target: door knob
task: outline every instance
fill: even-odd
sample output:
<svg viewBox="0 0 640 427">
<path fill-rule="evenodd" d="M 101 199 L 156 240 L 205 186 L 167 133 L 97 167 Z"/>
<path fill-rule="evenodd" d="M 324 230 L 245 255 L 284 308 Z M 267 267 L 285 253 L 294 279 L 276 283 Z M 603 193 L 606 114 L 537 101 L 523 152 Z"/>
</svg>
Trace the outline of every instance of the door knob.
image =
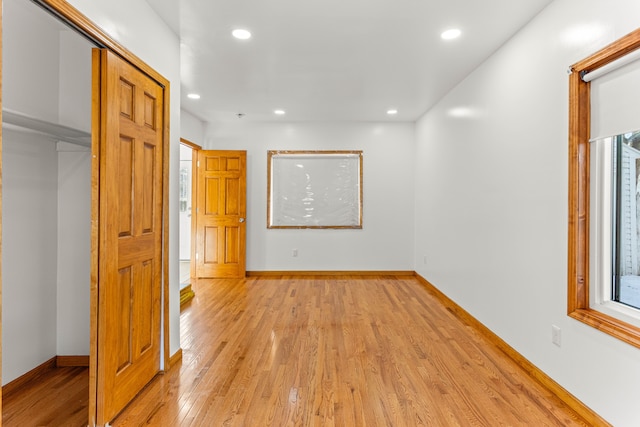
<svg viewBox="0 0 640 427">
<path fill-rule="evenodd" d="M 241 218 L 243 217 L 239 218 L 239 222 L 242 223 L 244 223 L 245 219 L 246 218 Z"/>
</svg>

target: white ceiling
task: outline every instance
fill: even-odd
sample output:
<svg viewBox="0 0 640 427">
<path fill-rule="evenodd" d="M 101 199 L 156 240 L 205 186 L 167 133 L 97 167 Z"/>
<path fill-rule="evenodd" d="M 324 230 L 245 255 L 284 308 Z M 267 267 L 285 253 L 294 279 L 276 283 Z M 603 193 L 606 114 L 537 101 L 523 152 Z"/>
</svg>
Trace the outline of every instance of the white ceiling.
<svg viewBox="0 0 640 427">
<path fill-rule="evenodd" d="M 237 120 L 237 113 L 245 114 L 243 120 L 274 121 L 414 121 L 553 0 L 550 0 L 237 0 L 146 0 L 181 38 L 181 107 L 206 122 Z M 453 27 L 461 28 L 463 34 L 458 40 L 442 41 L 440 32 Z M 253 37 L 245 42 L 235 39 L 230 35 L 233 28 L 244 28 L 252 31 Z M 185 97 L 190 92 L 200 93 L 201 99 L 196 101 Z M 277 108 L 286 110 L 286 116 L 275 116 L 272 111 Z M 399 113 L 392 118 L 385 113 L 390 108 L 397 108 Z"/>
</svg>

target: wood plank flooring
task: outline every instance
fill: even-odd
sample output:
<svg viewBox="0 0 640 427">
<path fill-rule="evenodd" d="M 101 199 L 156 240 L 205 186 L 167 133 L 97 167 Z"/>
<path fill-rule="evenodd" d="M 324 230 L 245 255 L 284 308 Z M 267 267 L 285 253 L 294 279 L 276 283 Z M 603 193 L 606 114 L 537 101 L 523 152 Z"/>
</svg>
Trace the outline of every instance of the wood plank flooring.
<svg viewBox="0 0 640 427">
<path fill-rule="evenodd" d="M 446 309 L 414 277 L 282 276 L 278 277 L 252 277 L 240 280 L 202 280 L 195 284 L 196 296 L 181 314 L 182 361 L 165 375 L 160 375 L 112 422 L 112 426 L 399 426 L 584 426 L 588 424 L 547 390 L 532 379 L 500 351 Z"/>
<path fill-rule="evenodd" d="M 19 390 L 3 396 L 2 427 L 28 427 L 35 426 L 78 427 L 87 425 L 87 418 L 89 390 L 89 383 L 88 368 L 84 367 L 51 368 L 28 383 Z"/>
</svg>

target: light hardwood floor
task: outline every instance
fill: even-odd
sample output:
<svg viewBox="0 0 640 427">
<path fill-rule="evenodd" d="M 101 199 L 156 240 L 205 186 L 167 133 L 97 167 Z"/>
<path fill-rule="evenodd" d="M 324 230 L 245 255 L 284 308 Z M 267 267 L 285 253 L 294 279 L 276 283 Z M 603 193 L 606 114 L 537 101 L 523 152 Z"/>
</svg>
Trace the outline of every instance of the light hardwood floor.
<svg viewBox="0 0 640 427">
<path fill-rule="evenodd" d="M 155 426 L 507 426 L 582 426 L 589 425 L 546 389 L 530 377 L 503 353 L 447 309 L 414 277 L 375 276 L 283 277 L 252 277 L 242 280 L 201 280 L 197 285 L 196 296 L 181 314 L 181 343 L 184 359 L 166 374 L 158 376 L 112 423 L 113 427 L 150 425 Z M 41 396 L 39 404 L 48 405 L 61 397 L 54 395 Z"/>
<path fill-rule="evenodd" d="M 13 427 L 52 426 L 77 427 L 87 425 L 87 415 L 89 391 L 89 381 L 88 368 L 76 367 L 66 367 L 48 370 L 15 392 L 3 396 L 2 427 Z"/>
</svg>

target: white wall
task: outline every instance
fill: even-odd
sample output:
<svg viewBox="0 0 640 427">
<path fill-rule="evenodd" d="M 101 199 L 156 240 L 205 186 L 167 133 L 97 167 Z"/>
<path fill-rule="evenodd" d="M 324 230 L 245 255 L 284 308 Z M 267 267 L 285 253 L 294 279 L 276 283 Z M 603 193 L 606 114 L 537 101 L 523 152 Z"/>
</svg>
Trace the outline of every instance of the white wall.
<svg viewBox="0 0 640 427">
<path fill-rule="evenodd" d="M 91 96 L 92 84 L 92 50 L 95 46 L 72 29 L 58 32 L 59 42 L 59 53 L 58 57 L 59 67 L 58 108 L 58 123 L 87 132 L 91 132 L 92 116 L 92 100 Z"/>
<path fill-rule="evenodd" d="M 413 185 L 414 125 L 406 123 L 255 123 L 240 121 L 210 125 L 206 131 L 205 149 L 230 149 L 247 150 L 247 271 L 318 270 L 413 270 Z M 363 230 L 291 230 L 266 228 L 267 188 L 267 150 L 363 150 Z M 293 248 L 298 249 L 298 257 L 291 256 Z"/>
<path fill-rule="evenodd" d="M 58 122 L 59 49 L 58 32 L 59 26 L 42 13 L 34 14 L 33 9 L 38 10 L 34 4 L 18 0 L 3 0 L 3 44 L 2 48 L 3 60 L 3 82 L 11 82 L 2 86 L 2 108 L 9 109 L 52 122 Z M 42 34 L 48 35 L 42 38 Z"/>
<path fill-rule="evenodd" d="M 90 149 L 67 143 L 59 142 L 57 146 L 58 156 L 58 194 L 57 207 L 58 211 L 57 262 L 57 344 L 55 355 L 90 355 L 90 328 L 91 234 L 91 153 Z"/>
<path fill-rule="evenodd" d="M 90 355 L 90 337 L 91 207 L 91 152 L 89 148 L 62 142 L 57 143 L 58 156 L 58 209 L 57 320 L 57 355 Z M 91 131 L 92 50 L 94 46 L 87 40 L 71 29 L 59 32 L 59 56 L 58 123 L 87 132 Z"/>
<path fill-rule="evenodd" d="M 69 0 L 68 2 L 100 27 L 121 44 L 144 61 L 170 81 L 170 156 L 169 179 L 169 264 L 170 308 L 169 312 L 170 354 L 175 354 L 180 347 L 179 320 L 179 276 L 178 267 L 179 249 L 178 194 L 180 123 L 180 46 L 178 37 L 151 8 L 144 0 Z"/>
<path fill-rule="evenodd" d="M 55 143 L 42 137 L 3 129 L 3 181 L 2 204 L 3 208 L 2 263 L 3 302 L 2 309 L 2 335 L 3 347 L 2 380 L 4 385 L 56 355 L 56 280 L 57 220 L 57 156 Z"/>
<path fill-rule="evenodd" d="M 89 275 L 81 283 L 62 280 L 62 287 L 58 287 L 58 249 L 68 260 L 67 267 L 80 272 L 86 270 L 82 256 L 73 257 L 81 247 L 58 247 L 58 158 L 55 139 L 12 128 L 3 130 L 3 200 L 3 324 L 3 384 L 9 382 L 58 354 L 88 354 L 89 334 L 83 330 L 88 321 L 88 300 L 84 303 L 81 297 L 89 292 Z M 81 70 L 90 70 L 90 56 L 86 57 L 88 64 L 81 66 L 82 56 L 63 49 L 78 42 L 70 37 L 68 29 L 55 21 L 32 3 L 15 0 L 4 1 L 3 55 L 3 107 L 57 124 L 59 118 L 67 125 L 78 126 L 90 111 L 90 92 L 83 91 L 82 82 L 90 83 L 90 77 L 77 74 Z M 58 353 L 60 343 L 82 342 L 85 350 Z M 76 315 L 76 321 L 59 323 L 58 299 L 64 301 L 65 316 Z M 70 95 L 68 104 L 60 102 L 60 91 Z M 78 228 L 72 231 L 76 239 L 82 239 Z M 88 51 L 87 42 L 80 38 L 84 51 Z M 90 122 L 84 124 L 83 129 L 90 129 Z M 81 99 L 83 93 L 87 94 L 83 103 Z M 88 243 L 89 233 L 83 235 Z"/>
<path fill-rule="evenodd" d="M 574 395 L 616 426 L 640 426 L 637 403 L 640 398 L 640 351 L 567 317 L 567 214 L 568 66 L 638 27 L 640 4 L 637 0 L 556 0 L 519 33 L 419 120 L 417 127 L 415 198 L 416 270 Z M 551 343 L 551 324 L 562 329 L 562 344 L 560 348 Z"/>
<path fill-rule="evenodd" d="M 204 134 L 205 124 L 199 119 L 190 113 L 182 109 L 180 113 L 181 127 L 181 137 L 191 142 L 200 146 L 204 145 Z"/>
</svg>

